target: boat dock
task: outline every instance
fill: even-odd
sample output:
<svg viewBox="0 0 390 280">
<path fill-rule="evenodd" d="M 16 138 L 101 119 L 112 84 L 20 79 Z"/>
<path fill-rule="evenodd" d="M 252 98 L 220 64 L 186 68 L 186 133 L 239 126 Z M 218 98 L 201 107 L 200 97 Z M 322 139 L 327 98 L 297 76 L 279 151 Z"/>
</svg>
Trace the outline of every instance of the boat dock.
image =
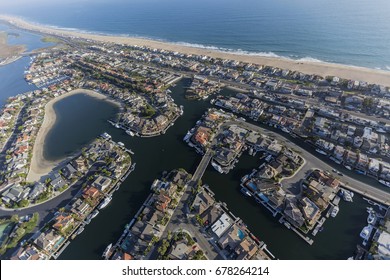
<svg viewBox="0 0 390 280">
<path fill-rule="evenodd" d="M 309 237 L 304 235 L 298 230 L 293 226 L 292 226 L 289 228 L 293 231 L 300 237 L 310 245 L 312 245 L 314 242 L 314 240 L 310 238 Z M 280 223 L 282 224 L 289 223 L 284 219 L 283 215 L 279 220 Z"/>
</svg>

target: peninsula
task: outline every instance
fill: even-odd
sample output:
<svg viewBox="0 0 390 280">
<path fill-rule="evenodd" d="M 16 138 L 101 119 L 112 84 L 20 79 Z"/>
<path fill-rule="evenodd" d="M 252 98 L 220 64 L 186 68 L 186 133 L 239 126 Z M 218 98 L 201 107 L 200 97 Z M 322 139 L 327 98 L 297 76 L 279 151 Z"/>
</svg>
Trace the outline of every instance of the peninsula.
<svg viewBox="0 0 390 280">
<path fill-rule="evenodd" d="M 381 84 L 386 86 L 390 86 L 390 71 L 377 70 L 361 67 L 348 66 L 339 64 L 321 62 L 297 61 L 280 58 L 274 58 L 258 56 L 237 54 L 187 46 L 159 41 L 139 38 L 119 36 L 108 36 L 77 32 L 60 29 L 34 24 L 19 18 L 11 16 L 1 15 L 0 18 L 1 19 L 17 27 L 31 31 L 38 32 L 44 34 L 56 35 L 71 38 L 80 38 L 102 42 L 121 44 L 132 46 L 134 45 L 148 47 L 154 49 L 162 49 L 181 53 L 204 56 L 222 59 L 241 61 L 247 63 L 252 63 L 297 71 L 307 74 L 314 74 L 322 76 L 335 76 L 353 80 L 363 80 L 369 83 Z"/>
</svg>

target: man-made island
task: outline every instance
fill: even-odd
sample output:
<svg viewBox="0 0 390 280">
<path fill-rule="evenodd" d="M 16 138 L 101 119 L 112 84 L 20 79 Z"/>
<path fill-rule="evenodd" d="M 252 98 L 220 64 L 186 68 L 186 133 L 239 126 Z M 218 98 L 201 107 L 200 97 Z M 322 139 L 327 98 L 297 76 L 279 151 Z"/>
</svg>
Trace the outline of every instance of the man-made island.
<svg viewBox="0 0 390 280">
<path fill-rule="evenodd" d="M 224 87 L 232 87 L 241 92 L 233 96 L 212 96 L 209 107 L 220 107 L 231 112 L 210 108 L 183 137 L 187 143 L 203 156 L 192 176 L 183 170 L 174 171 L 153 184 L 151 195 L 115 246 L 105 251 L 105 257 L 118 259 L 127 258 L 193 258 L 258 259 L 273 257 L 264 245 L 248 230 L 243 221 L 228 211 L 227 206 L 213 198 L 212 189 L 200 181 L 210 163 L 222 175 L 233 170 L 244 152 L 260 157 L 262 164 L 241 179 L 241 192 L 271 212 L 283 224 L 311 244 L 329 216 L 336 217 L 340 198 L 351 201 L 354 192 L 364 195 L 378 210 L 370 209 L 370 226 L 386 224 L 389 212 L 384 210 L 390 203 L 390 168 L 388 163 L 390 156 L 390 87 L 390 72 L 321 63 L 298 63 L 287 60 L 235 55 L 139 39 L 82 34 L 36 26 L 15 18 L 1 17 L 17 27 L 55 37 L 63 46 L 36 55 L 25 75 L 26 81 L 37 86 L 36 90 L 10 98 L 1 113 L 0 120 L 2 156 L 0 160 L 2 217 L 10 209 L 24 211 L 33 205 L 48 203 L 69 189 L 78 191 L 69 204 L 53 215 L 33 218 L 46 220 L 44 226 L 13 252 L 13 259 L 27 258 L 33 249 L 35 258 L 57 258 L 84 225 L 99 213 L 95 208 L 110 203 L 110 195 L 135 167 L 130 158 L 131 151 L 122 142 L 114 143 L 106 133 L 90 145 L 63 162 L 49 163 L 42 157 L 45 136 L 54 122 L 53 105 L 60 99 L 73 94 L 85 93 L 115 102 L 121 109 L 116 118 L 108 121 L 115 127 L 124 130 L 128 137 L 158 137 L 166 132 L 185 111 L 173 101 L 169 87 L 184 77 L 193 79 L 186 96 L 191 99 L 206 99 Z M 386 228 L 363 229 L 365 254 L 358 254 L 359 258 L 371 257 L 385 258 L 387 253 L 378 249 L 378 243 L 386 245 Z M 25 231 L 14 229 L 18 242 L 31 230 Z M 329 162 L 340 165 L 336 171 Z M 375 187 L 377 181 L 386 187 Z M 177 254 L 183 248 L 187 254 Z M 354 170 L 359 175 L 349 176 Z M 182 219 L 183 224 L 174 224 Z"/>
</svg>

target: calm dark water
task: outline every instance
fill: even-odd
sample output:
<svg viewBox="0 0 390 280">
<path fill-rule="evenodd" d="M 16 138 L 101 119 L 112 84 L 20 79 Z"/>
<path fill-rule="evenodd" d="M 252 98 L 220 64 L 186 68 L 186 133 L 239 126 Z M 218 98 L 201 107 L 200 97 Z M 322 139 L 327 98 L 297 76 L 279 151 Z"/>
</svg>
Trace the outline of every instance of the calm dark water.
<svg viewBox="0 0 390 280">
<path fill-rule="evenodd" d="M 4 66 L 0 66 L 0 107 L 2 107 L 8 98 L 24 92 L 31 91 L 37 89 L 34 85 L 29 85 L 24 79 L 24 72 L 28 66 L 30 62 L 30 57 L 24 57 L 14 62 Z M 40 48 L 47 47 L 53 45 L 52 43 L 45 43 L 41 41 L 41 36 L 29 33 L 12 28 L 7 25 L 0 23 L 0 31 L 5 31 L 9 33 L 15 33 L 19 36 L 9 36 L 8 43 L 12 45 L 25 45 L 28 51 L 34 50 Z"/>
<path fill-rule="evenodd" d="M 209 106 L 207 102 L 192 102 L 185 100 L 183 87 L 188 84 L 188 80 L 182 80 L 173 90 L 172 94 L 178 104 L 184 105 L 184 114 L 166 134 L 155 138 L 143 138 L 131 137 L 106 123 L 101 116 L 92 117 L 86 123 L 80 122 L 75 122 L 73 118 L 59 118 L 56 124 L 50 142 L 48 138 L 47 146 L 56 147 L 55 151 L 56 157 L 74 152 L 80 149 L 87 142 L 106 130 L 116 141 L 120 141 L 135 152 L 133 159 L 137 164 L 135 171 L 131 174 L 114 195 L 112 203 L 106 208 L 86 227 L 84 232 L 73 241 L 60 257 L 62 259 L 99 259 L 106 246 L 119 238 L 125 226 L 137 211 L 149 193 L 151 184 L 155 178 L 160 177 L 163 171 L 181 167 L 186 169 L 190 172 L 194 172 L 201 158 L 195 151 L 186 145 L 182 140 L 187 131 L 191 128 Z M 353 254 L 356 244 L 360 242 L 358 235 L 366 223 L 366 205 L 361 198 L 356 198 L 353 204 L 342 203 L 337 217 L 326 222 L 324 231 L 318 234 L 312 247 L 308 245 L 276 220 L 264 209 L 251 200 L 241 195 L 239 185 L 241 177 L 260 164 L 259 160 L 244 153 L 236 168 L 229 175 L 221 175 L 209 166 L 203 178 L 203 182 L 209 184 L 211 188 L 216 194 L 216 198 L 227 203 L 232 212 L 243 219 L 251 230 L 262 240 L 268 244 L 268 248 L 280 259 L 345 259 Z M 58 102 L 56 109 L 58 113 L 68 115 L 62 110 L 67 110 L 77 102 L 82 107 L 102 112 L 112 112 L 112 105 L 105 103 L 101 104 L 100 100 L 80 95 L 67 98 Z M 75 114 L 82 118 L 90 114 L 88 109 Z M 94 126 L 97 130 L 85 129 L 85 126 Z M 75 134 L 72 141 L 67 135 Z M 221 93 L 230 94 L 230 90 L 225 90 Z"/>
<path fill-rule="evenodd" d="M 0 10 L 4 13 L 14 14 L 39 23 L 67 28 L 92 32 L 137 36 L 187 44 L 194 44 L 202 47 L 269 56 L 282 56 L 294 59 L 317 60 L 377 68 L 390 70 L 390 23 L 389 19 L 390 9 L 390 2 L 386 0 L 280 0 L 276 1 L 270 0 L 190 0 L 186 1 L 176 0 L 120 0 L 106 1 L 100 0 L 68 1 L 38 1 L 24 1 L 22 6 L 18 1 L 0 3 Z"/>
<path fill-rule="evenodd" d="M 107 102 L 84 94 L 77 94 L 65 98 L 55 103 L 53 107 L 56 113 L 56 122 L 53 127 L 49 132 L 45 140 L 44 157 L 50 160 L 56 160 L 72 154 L 79 151 L 80 147 L 84 146 L 93 141 L 96 137 L 102 133 L 110 126 L 107 120 L 114 118 L 118 111 L 118 107 L 113 104 Z"/>
</svg>

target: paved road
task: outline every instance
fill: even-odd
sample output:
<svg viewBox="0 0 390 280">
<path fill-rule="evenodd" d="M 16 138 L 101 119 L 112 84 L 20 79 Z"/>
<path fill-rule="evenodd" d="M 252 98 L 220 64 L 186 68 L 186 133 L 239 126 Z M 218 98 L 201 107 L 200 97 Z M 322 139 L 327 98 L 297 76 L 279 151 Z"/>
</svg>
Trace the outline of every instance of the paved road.
<svg viewBox="0 0 390 280">
<path fill-rule="evenodd" d="M 272 136 L 292 148 L 305 158 L 306 164 L 304 168 L 300 171 L 302 176 L 308 169 L 313 168 L 317 168 L 330 171 L 334 168 L 329 165 L 316 156 L 300 147 L 297 144 L 293 143 L 281 135 L 267 130 L 255 125 L 242 121 L 239 120 L 235 121 L 229 122 L 224 125 L 230 125 L 235 124 L 239 125 L 244 128 Z M 341 181 L 348 184 L 347 186 L 351 189 L 370 198 L 387 205 L 390 205 L 390 193 L 374 187 L 370 185 L 343 174 L 344 175 Z"/>
</svg>

